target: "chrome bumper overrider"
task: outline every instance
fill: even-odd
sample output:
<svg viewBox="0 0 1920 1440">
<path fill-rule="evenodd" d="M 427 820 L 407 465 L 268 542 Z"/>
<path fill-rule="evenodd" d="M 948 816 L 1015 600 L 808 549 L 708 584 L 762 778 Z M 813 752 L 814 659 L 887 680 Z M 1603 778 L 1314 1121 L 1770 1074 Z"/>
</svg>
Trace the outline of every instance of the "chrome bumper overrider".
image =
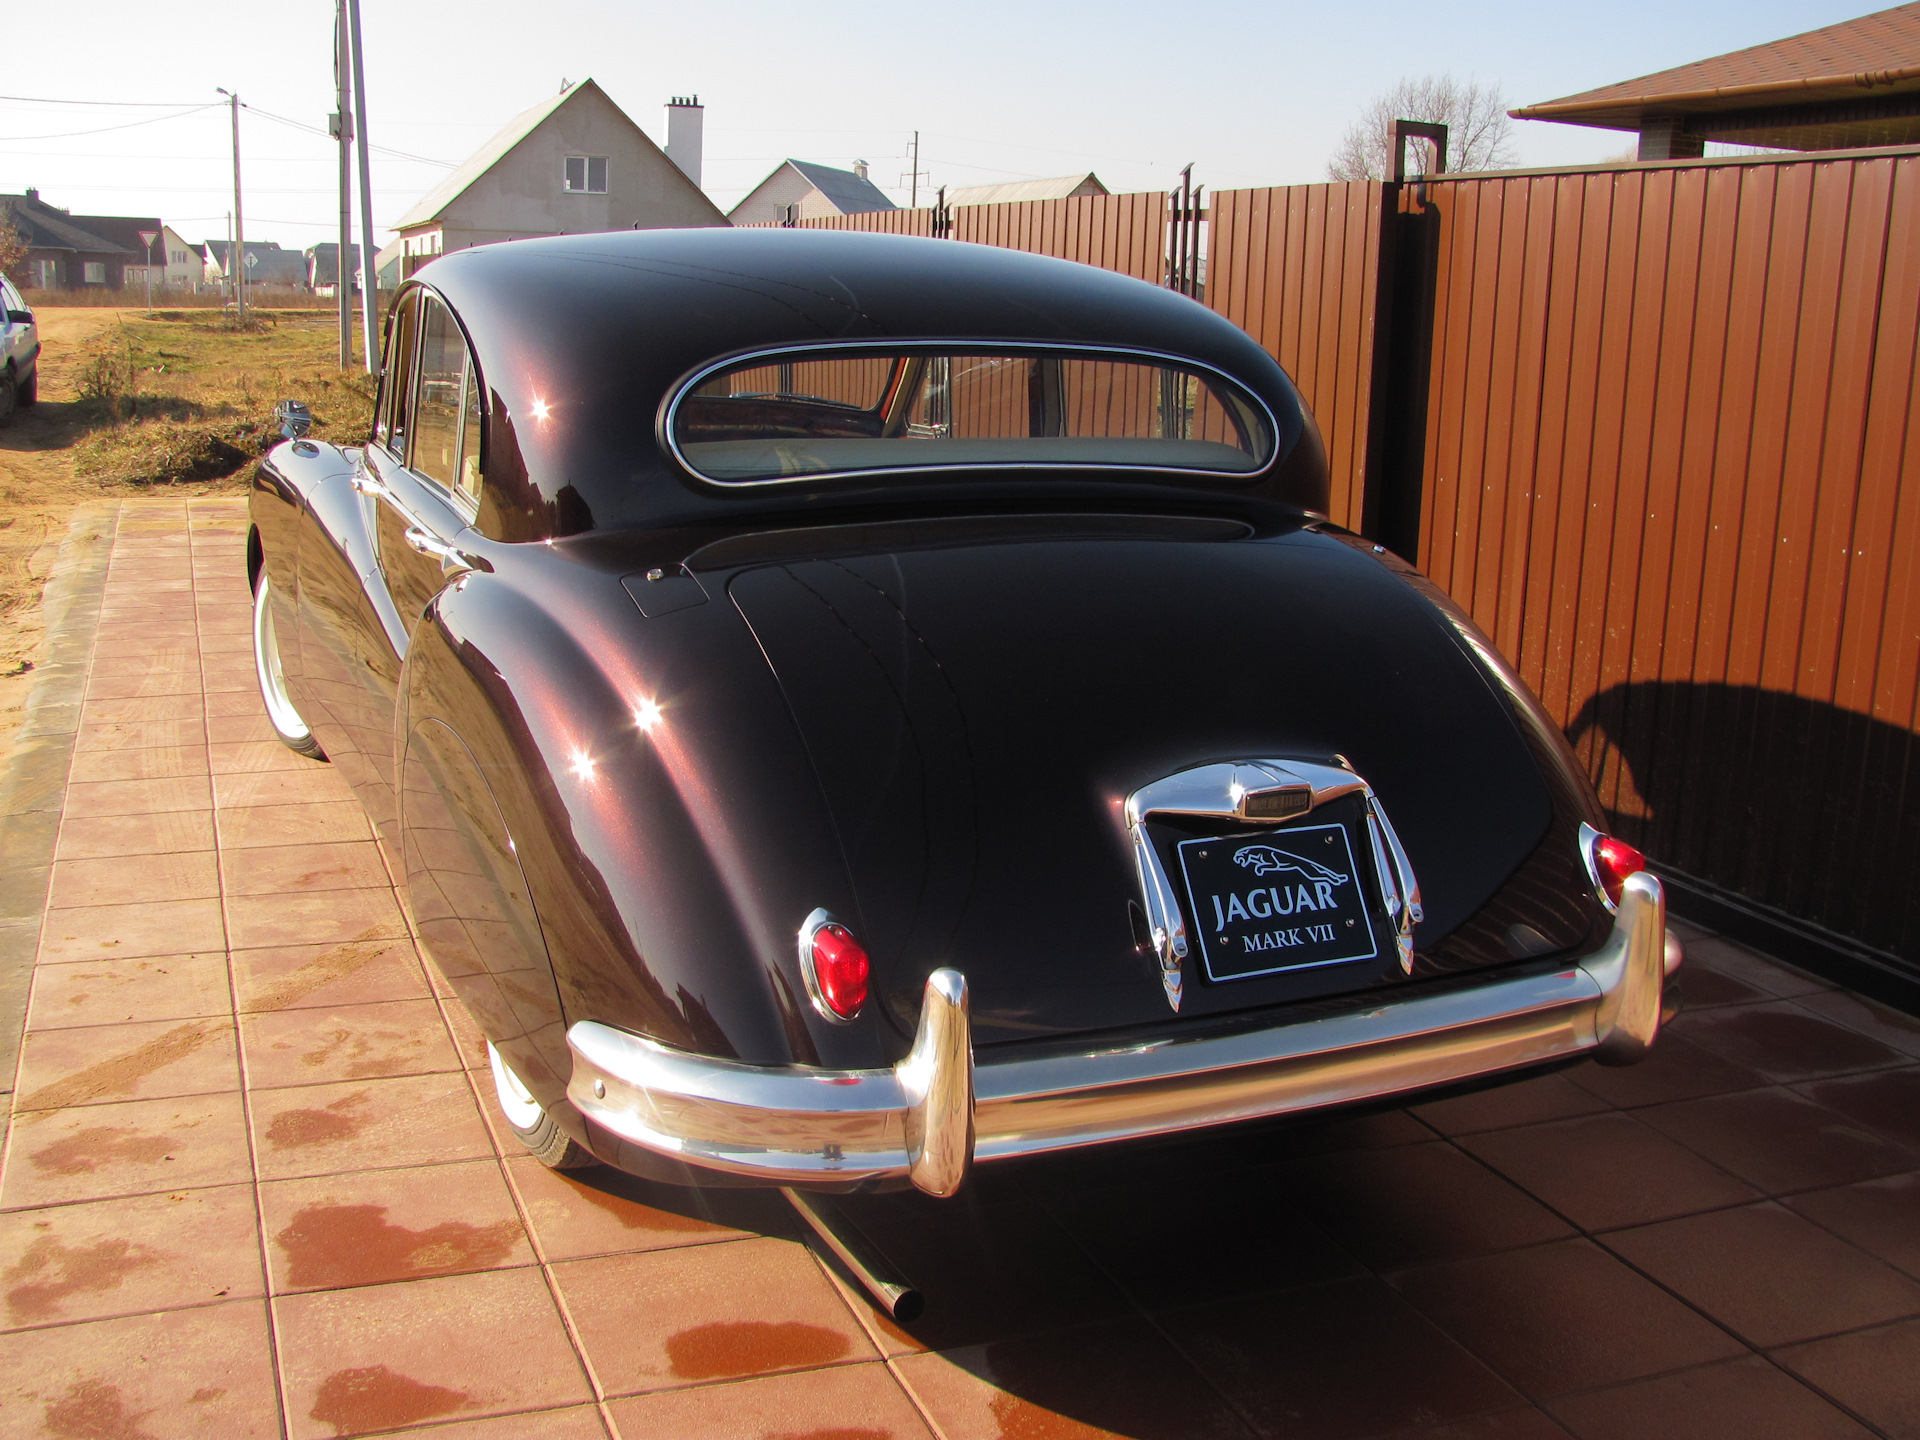
<svg viewBox="0 0 1920 1440">
<path fill-rule="evenodd" d="M 1610 937 L 1598 952 L 1567 968 L 1255 1030 L 1173 1037 L 1028 1058 L 971 1055 L 965 979 L 948 968 L 929 976 L 917 1037 L 908 1057 L 892 1069 L 845 1071 L 757 1066 L 693 1055 L 590 1021 L 577 1022 L 568 1033 L 575 1059 L 568 1097 L 581 1113 L 618 1137 L 684 1162 L 788 1185 L 906 1176 L 929 1194 L 952 1195 L 971 1164 L 1391 1096 L 1587 1053 L 1605 1063 L 1629 1063 L 1644 1054 L 1660 1026 L 1663 977 L 1680 962 L 1679 946 L 1666 932 L 1663 887 L 1645 872 L 1627 880 Z"/>
</svg>

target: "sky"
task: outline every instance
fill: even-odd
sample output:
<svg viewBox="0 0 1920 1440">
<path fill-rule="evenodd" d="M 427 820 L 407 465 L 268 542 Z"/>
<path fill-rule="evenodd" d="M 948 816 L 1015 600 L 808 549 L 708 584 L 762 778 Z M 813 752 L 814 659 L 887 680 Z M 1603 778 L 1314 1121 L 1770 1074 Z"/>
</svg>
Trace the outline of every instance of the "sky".
<svg viewBox="0 0 1920 1440">
<path fill-rule="evenodd" d="M 1499 87 L 1510 107 L 1540 102 L 1865 14 L 1859 0 L 1617 0 L 1610 5 L 1354 3 L 1225 0 L 1184 12 L 1164 4 L 994 0 L 916 7 L 838 0 L 658 4 L 650 0 L 465 0 L 457 6 L 409 0 L 362 0 L 377 239 L 409 206 L 520 109 L 590 76 L 656 141 L 665 141 L 662 108 L 670 96 L 695 93 L 706 107 L 705 190 L 727 209 L 788 155 L 843 167 L 865 158 L 876 183 L 906 204 L 912 133 L 919 130 L 921 191 L 1093 170 L 1114 191 L 1171 188 L 1186 163 L 1210 190 L 1324 180 L 1327 157 L 1362 105 L 1402 76 L 1445 73 Z M 224 236 L 232 198 L 230 115 L 216 86 L 238 92 L 247 236 L 304 249 L 337 229 L 336 150 L 324 131 L 333 103 L 333 4 L 326 0 L 256 0 L 245 7 L 169 12 L 128 0 L 95 0 L 81 40 L 69 26 L 43 45 L 25 24 L 0 31 L 0 193 L 37 187 L 46 202 L 80 213 L 158 215 L 191 242 Z M 1633 140 L 1616 133 L 1521 120 L 1514 136 L 1522 165 L 1577 165 L 1620 154 Z"/>
</svg>

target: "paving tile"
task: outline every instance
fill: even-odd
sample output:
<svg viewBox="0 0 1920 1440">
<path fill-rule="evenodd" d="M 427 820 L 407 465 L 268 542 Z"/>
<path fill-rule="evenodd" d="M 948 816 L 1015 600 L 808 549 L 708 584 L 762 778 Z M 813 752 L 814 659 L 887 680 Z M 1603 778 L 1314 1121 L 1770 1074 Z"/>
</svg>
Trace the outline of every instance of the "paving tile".
<svg viewBox="0 0 1920 1440">
<path fill-rule="evenodd" d="M 1138 1322 L 1107 1325 L 953 1351 L 916 1355 L 896 1363 L 901 1379 L 947 1440 L 998 1440 L 1002 1437 L 1033 1437 L 1037 1440 L 1091 1440 L 1110 1435 L 1146 1440 L 1205 1440 L 1253 1434 L 1166 1340 Z"/>
<path fill-rule="evenodd" d="M 1608 1234 L 1603 1242 L 1645 1273 L 1762 1349 L 1920 1314 L 1920 1285 L 1777 1204 L 1761 1203 Z"/>
<path fill-rule="evenodd" d="M 223 1017 L 145 1022 L 31 1032 L 25 1035 L 17 1083 L 15 1110 L 53 1110 L 118 1101 L 223 1092 L 240 1088 L 231 1023 Z"/>
<path fill-rule="evenodd" d="M 290 1437 L 357 1435 L 435 1420 L 550 1408 L 592 1399 L 559 1315 L 538 1269 L 526 1268 L 428 1278 L 401 1283 L 281 1296 L 273 1301 Z"/>
<path fill-rule="evenodd" d="M 1573 1229 L 1529 1196 L 1450 1145 L 1438 1143 L 1328 1157 L 1292 1166 L 1286 1177 L 1319 1222 L 1345 1250 L 1377 1270 L 1518 1247 L 1571 1236 Z"/>
<path fill-rule="evenodd" d="M 1819 1017 L 1790 1002 L 1778 1001 L 1765 1004 L 1732 1007 L 1679 1017 L 1673 1028 L 1689 1041 L 1776 1082 L 1792 1082 L 1911 1063 L 1911 1057 L 1844 1026 Z"/>
<path fill-rule="evenodd" d="M 494 1151 L 463 1074 L 436 1074 L 251 1092 L 252 1115 L 261 1179 L 322 1175 L 362 1169 L 433 1164 L 490 1157 Z"/>
<path fill-rule="evenodd" d="M 183 720 L 126 721 L 122 722 L 82 721 L 75 742 L 76 751 L 137 748 L 173 748 L 205 745 L 208 731 L 202 718 Z"/>
<path fill-rule="evenodd" d="M 1365 1279 L 1177 1312 L 1164 1318 L 1161 1325 L 1197 1369 L 1263 1433 L 1313 1440 L 1353 1440 L 1419 1424 L 1435 1425 L 1518 1404 L 1516 1392 L 1380 1281 Z"/>
<path fill-rule="evenodd" d="M 1391 1283 L 1438 1326 L 1532 1399 L 1607 1385 L 1745 1353 L 1745 1347 L 1589 1240 L 1578 1239 L 1405 1271 L 1389 1277 Z"/>
<path fill-rule="evenodd" d="M 0 1329 L 14 1330 L 134 1313 L 209 1304 L 222 1297 L 241 1298 L 263 1294 L 253 1190 L 248 1184 L 187 1190 L 0 1214 L 0 1274 L 6 1287 Z"/>
<path fill-rule="evenodd" d="M 222 878 L 227 895 L 283 895 L 300 892 L 321 892 L 345 889 L 390 887 L 390 881 L 374 841 L 365 841 L 252 848 L 223 855 Z"/>
<path fill-rule="evenodd" d="M 352 799 L 352 792 L 338 770 L 333 766 L 310 765 L 302 770 L 266 770 L 229 773 L 213 772 L 212 779 L 215 806 L 219 809 L 335 802 Z"/>
<path fill-rule="evenodd" d="M 64 815 L 69 819 L 105 815 L 147 815 L 164 811 L 199 811 L 211 808 L 211 789 L 206 775 L 187 775 L 145 780 L 126 780 L 73 784 L 67 787 Z"/>
<path fill-rule="evenodd" d="M 1585 1064 L 1564 1072 L 1572 1083 L 1619 1107 L 1636 1107 L 1756 1088 L 1767 1083 L 1764 1077 L 1698 1046 L 1670 1028 L 1664 1029 L 1646 1059 L 1631 1066 L 1615 1067 Z"/>
<path fill-rule="evenodd" d="M 324 763 L 300 754 L 278 741 L 262 742 L 227 742 L 208 746 L 209 767 L 214 773 L 227 774 L 278 772 L 308 773 L 320 769 Z"/>
<path fill-rule="evenodd" d="M 285 1009 L 243 1015 L 240 1026 L 249 1086 L 276 1087 L 459 1070 L 461 1066 L 450 1042 L 436 1001 L 423 999 L 336 1007 Z"/>
<path fill-rule="evenodd" d="M 212 898 L 76 908 L 47 913 L 39 955 L 40 964 L 225 949 L 225 932 L 220 901 Z"/>
<path fill-rule="evenodd" d="M 608 1433 L 595 1406 L 580 1405 L 560 1409 L 512 1413 L 492 1418 L 448 1423 L 435 1423 L 386 1433 L 417 1437 L 421 1440 L 604 1440 Z"/>
<path fill-rule="evenodd" d="M 231 947 L 236 950 L 407 936 L 407 931 L 392 889 L 385 886 L 274 895 L 231 895 L 226 902 L 227 929 Z"/>
<path fill-rule="evenodd" d="M 226 709 L 213 703 L 218 697 L 208 693 L 208 714 L 205 723 L 208 744 L 274 741 L 275 737 L 261 710 L 257 692 L 233 692 L 231 697 L 233 713 L 226 713 Z"/>
<path fill-rule="evenodd" d="M 213 818 L 210 809 L 92 817 L 63 816 L 55 856 L 59 860 L 164 854 L 180 851 L 211 851 L 214 846 Z M 130 752 L 134 754 L 164 754 L 158 751 Z"/>
<path fill-rule="evenodd" d="M 608 1406 L 618 1434 L 625 1440 L 761 1440 L 768 1436 L 815 1436 L 827 1440 L 932 1440 L 932 1434 L 901 1387 L 882 1363 L 865 1363 L 622 1398 Z"/>
<path fill-rule="evenodd" d="M 1773 1088 L 1662 1106 L 1638 1112 L 1645 1122 L 1761 1190 L 1776 1195 L 1902 1172 L 1920 1166 L 1920 1156 L 1866 1129 L 1848 1117 L 1784 1088 Z"/>
<path fill-rule="evenodd" d="M 1450 1137 L 1482 1131 L 1509 1128 L 1607 1111 L 1611 1105 L 1556 1072 L 1411 1107 L 1414 1115 L 1441 1134 Z"/>
<path fill-rule="evenodd" d="M 505 1169 L 544 1258 L 550 1261 L 705 1244 L 763 1234 L 797 1236 L 800 1224 L 785 1201 L 771 1192 L 753 1190 L 697 1189 L 649 1182 L 605 1166 L 573 1171 L 553 1171 L 524 1153 L 508 1160 Z"/>
<path fill-rule="evenodd" d="M 447 998 L 442 1001 L 442 1012 L 452 1036 L 456 1049 L 466 1069 L 470 1071 L 487 1071 L 490 1067 L 486 1039 L 463 1004 L 456 999 Z"/>
<path fill-rule="evenodd" d="M 186 851 L 139 857 L 107 857 L 56 861 L 47 906 L 51 910 L 215 897 L 221 892 L 215 856 L 207 851 Z"/>
<path fill-rule="evenodd" d="M 275 1293 L 387 1283 L 427 1276 L 523 1266 L 533 1262 L 533 1252 L 497 1162 L 486 1160 L 425 1167 L 357 1172 L 324 1177 L 271 1182 L 260 1188 L 260 1213 Z"/>
<path fill-rule="evenodd" d="M 136 645 L 105 649 L 93 656 L 90 665 L 90 677 L 96 679 L 106 677 L 127 677 L 158 680 L 162 677 L 189 676 L 198 679 L 200 667 L 197 646 L 164 644 L 144 650 Z"/>
<path fill-rule="evenodd" d="M 754 1239 L 688 1248 L 566 1261 L 551 1269 L 598 1387 L 607 1395 L 642 1392 L 734 1378 L 875 1359 L 877 1352 L 803 1246 L 774 1239 Z"/>
<path fill-rule="evenodd" d="M 1614 1112 L 1461 1137 L 1457 1143 L 1586 1231 L 1607 1230 L 1760 1199 L 1757 1191 L 1627 1113 Z"/>
<path fill-rule="evenodd" d="M 861 1316 L 888 1354 L 923 1348 L 940 1350 L 1091 1323 L 1129 1312 L 1123 1293 L 1062 1226 L 1033 1200 L 1003 1185 L 996 1189 L 990 1176 L 976 1175 L 968 1182 L 971 1193 L 961 1205 L 906 1191 L 886 1196 L 838 1197 L 834 1203 L 896 1266 L 927 1294 L 940 1297 L 919 1320 L 903 1327 L 877 1316 Z M 862 1295 L 852 1301 L 862 1312 L 871 1309 Z"/>
<path fill-rule="evenodd" d="M 133 749 L 121 751 L 87 751 L 75 753 L 68 777 L 69 783 L 97 783 L 185 777 L 207 774 L 208 762 L 204 749 L 197 747 L 169 749 Z"/>
<path fill-rule="evenodd" d="M 1795 1087 L 1799 1093 L 1879 1135 L 1920 1155 L 1920 1065 L 1899 1069 L 1809 1083 Z"/>
<path fill-rule="evenodd" d="M 1799 997 L 1795 1003 L 1813 1013 L 1854 1030 L 1909 1055 L 1920 1057 L 1920 1019 L 1846 991 L 1835 990 Z"/>
<path fill-rule="evenodd" d="M 1362 1268 L 1315 1224 L 1296 1201 L 1275 1185 L 1272 1172 L 1254 1172 L 1198 1180 L 1170 1177 L 1050 1199 L 1048 1209 L 1135 1302 L 1149 1310 L 1218 1301 L 1249 1293 L 1357 1276 Z"/>
<path fill-rule="evenodd" d="M 1867 1252 L 1920 1280 L 1920 1172 L 1797 1195 L 1784 1202 L 1790 1208 Z"/>
<path fill-rule="evenodd" d="M 109 1319 L 14 1334 L 0 1348 L 0 1395 L 6 1395 L 8 1436 L 77 1440 L 274 1440 L 281 1434 L 265 1308 L 260 1300 L 241 1300 L 184 1311 Z"/>
<path fill-rule="evenodd" d="M 89 698 L 83 702 L 81 714 L 83 726 L 140 723 L 159 721 L 199 720 L 203 713 L 199 694 L 191 693 L 110 698 Z"/>
<path fill-rule="evenodd" d="M 52 1205 L 76 1201 L 247 1181 L 252 1173 L 244 1110 L 238 1092 L 102 1105 L 16 1116 L 10 1134 L 4 1177 L 0 1182 L 0 1208 Z"/>
<path fill-rule="evenodd" d="M 1834 988 L 1830 982 L 1761 955 L 1724 937 L 1715 936 L 1687 943 L 1687 968 L 1711 969 L 1729 974 L 1781 997 L 1800 996 Z"/>
<path fill-rule="evenodd" d="M 215 953 L 41 964 L 34 973 L 27 1026 L 31 1031 L 143 1020 L 161 1020 L 223 1016 L 231 1013 L 232 1003 L 225 955 Z"/>
<path fill-rule="evenodd" d="M 1811 1390 L 1758 1357 L 1749 1357 L 1556 1401 L 1548 1408 L 1582 1440 L 1867 1440 L 1871 1433 Z"/>
<path fill-rule="evenodd" d="M 219 812 L 216 819 L 221 848 L 226 849 L 367 840 L 373 833 L 358 801 L 346 800 L 321 804 L 243 807 Z"/>
<path fill-rule="evenodd" d="M 1543 1412 L 1531 1407 L 1486 1414 L 1452 1424 L 1397 1431 L 1382 1440 L 1574 1440 L 1569 1432 Z"/>
<path fill-rule="evenodd" d="M 1778 998 L 1770 991 L 1741 977 L 1735 972 L 1687 963 L 1680 972 L 1682 992 L 1686 1011 L 1691 1012 L 1733 1004 L 1764 1002 Z"/>
<path fill-rule="evenodd" d="M 299 945 L 237 951 L 231 957 L 232 986 L 242 1013 L 427 998 L 429 991 L 424 971 L 409 939 L 371 937 L 333 944 Z"/>
<path fill-rule="evenodd" d="M 1920 1321 L 1911 1320 L 1882 1328 L 1860 1331 L 1778 1351 L 1774 1359 L 1888 1435 L 1906 1437 L 1920 1435 Z"/>
<path fill-rule="evenodd" d="M 89 679 L 85 693 L 87 701 L 170 695 L 194 695 L 199 693 L 200 680 L 198 667 L 150 674 L 113 674 L 96 672 Z"/>
</svg>

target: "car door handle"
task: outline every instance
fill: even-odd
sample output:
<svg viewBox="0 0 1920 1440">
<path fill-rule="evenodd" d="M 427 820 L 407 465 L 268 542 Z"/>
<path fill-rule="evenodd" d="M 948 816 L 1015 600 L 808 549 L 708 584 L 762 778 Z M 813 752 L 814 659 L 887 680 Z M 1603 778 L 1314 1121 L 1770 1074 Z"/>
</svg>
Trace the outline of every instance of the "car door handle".
<svg viewBox="0 0 1920 1440">
<path fill-rule="evenodd" d="M 415 525 L 404 530 L 404 541 L 417 553 L 438 559 L 443 575 L 454 575 L 482 568 L 484 563 L 449 543 L 442 540 L 423 527 Z"/>
<path fill-rule="evenodd" d="M 397 499 L 390 487 L 371 470 L 363 466 L 355 469 L 352 478 L 352 485 L 357 493 L 398 504 Z"/>
</svg>

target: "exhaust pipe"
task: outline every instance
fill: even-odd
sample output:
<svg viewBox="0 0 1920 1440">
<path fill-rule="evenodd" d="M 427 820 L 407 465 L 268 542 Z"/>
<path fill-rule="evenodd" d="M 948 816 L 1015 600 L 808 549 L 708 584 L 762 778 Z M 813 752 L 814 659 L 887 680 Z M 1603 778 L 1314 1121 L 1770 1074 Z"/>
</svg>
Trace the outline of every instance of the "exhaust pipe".
<svg viewBox="0 0 1920 1440">
<path fill-rule="evenodd" d="M 872 1297 L 879 1309 L 895 1321 L 905 1324 L 915 1320 L 924 1312 L 924 1297 L 902 1277 L 877 1247 L 824 1197 L 781 1186 L 781 1193 Z"/>
</svg>

